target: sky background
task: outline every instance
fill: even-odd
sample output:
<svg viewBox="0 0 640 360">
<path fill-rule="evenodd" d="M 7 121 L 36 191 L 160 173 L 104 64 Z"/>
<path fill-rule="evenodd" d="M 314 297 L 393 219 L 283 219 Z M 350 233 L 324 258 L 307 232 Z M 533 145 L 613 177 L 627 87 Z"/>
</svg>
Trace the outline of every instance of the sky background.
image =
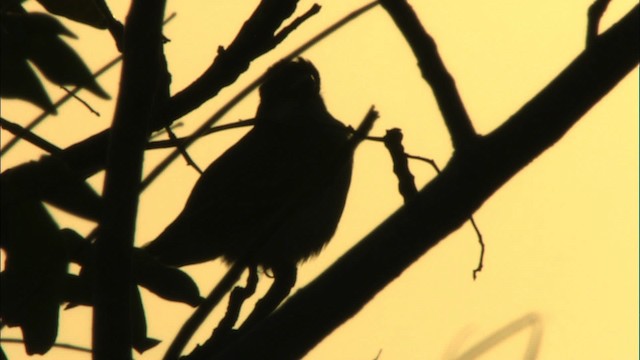
<svg viewBox="0 0 640 360">
<path fill-rule="evenodd" d="M 318 345 L 305 359 L 398 359 L 453 359 L 506 325 L 527 323 L 510 338 L 495 345 L 482 359 L 520 359 L 536 334 L 541 334 L 538 359 L 633 359 L 638 355 L 638 71 L 637 67 L 560 141 L 513 178 L 473 215 L 486 241 L 485 267 L 475 282 L 471 276 L 481 254 L 476 235 L 468 224 L 446 238 L 374 298 L 362 311 Z M 538 92 L 584 49 L 588 0 L 548 1 L 411 1 L 413 7 L 436 42 L 446 66 L 454 78 L 476 130 L 483 134 L 491 132 Z M 377 6 L 302 55 L 316 65 L 321 75 L 323 96 L 331 113 L 346 124 L 357 126 L 372 104 L 381 114 L 371 134 L 384 135 L 385 129 L 402 128 L 406 152 L 431 158 L 444 168 L 452 152 L 448 135 L 428 85 L 422 80 L 412 53 L 386 12 Z M 219 45 L 228 46 L 258 1 L 231 2 L 211 1 L 169 1 L 166 12 L 178 14 L 163 32 L 172 41 L 165 45 L 174 93 L 184 88 L 208 67 Z M 306 284 L 402 204 L 390 159 L 382 144 L 366 142 L 357 150 L 351 191 L 337 234 L 320 256 L 300 266 L 296 289 Z M 175 131 L 179 136 L 189 134 L 229 99 L 281 57 L 366 1 L 331 1 L 271 53 L 254 62 L 238 82 L 188 116 Z M 179 213 L 198 175 L 179 158 L 141 197 L 136 240 L 138 246 L 152 240 Z M 102 100 L 83 90 L 79 95 L 102 115 L 98 118 L 76 101 L 68 102 L 53 116 L 34 131 L 60 147 L 69 146 L 111 125 L 115 101 Z M 159 359 L 191 309 L 184 305 L 167 302 L 143 290 L 150 336 L 164 341 L 137 359 Z M 118 55 L 109 33 L 67 21 L 64 22 L 80 39 L 68 40 L 93 70 Z M 62 312 L 59 342 L 90 347 L 90 308 L 78 308 Z M 246 128 L 211 135 L 197 142 L 188 152 L 201 167 L 205 167 L 245 133 Z M 218 261 L 185 268 L 200 285 L 201 294 L 208 293 L 225 271 L 225 265 Z M 24 126 L 41 111 L 22 101 L 2 101 L 2 116 Z M 41 156 L 41 151 L 23 141 L 2 159 L 2 170 Z M 259 100 L 255 92 L 220 122 L 229 123 L 253 117 Z M 612 0 L 600 26 L 604 30 L 638 2 L 630 0 Z M 52 209 L 61 225 L 87 234 L 95 225 Z M 409 163 L 420 188 L 433 178 L 434 170 L 424 162 Z M 119 66 L 98 80 L 115 99 L 119 79 Z M 42 359 L 90 359 L 90 355 L 54 349 Z M 168 152 L 157 150 L 146 152 L 145 172 L 154 167 Z M 221 315 L 217 311 L 192 343 L 205 341 Z M 108 1 L 117 19 L 124 19 L 129 1 Z M 25 359 L 21 345 L 2 344 L 10 359 Z M 3 330 L 2 337 L 20 337 L 18 328 Z M 301 1 L 296 15 L 303 14 L 314 2 Z M 65 94 L 53 85 L 49 92 L 54 101 Z M 102 173 L 89 180 L 100 191 Z M 265 292 L 270 281 L 262 275 L 259 291 Z M 2 145 L 12 138 L 2 129 Z M 25 2 L 28 9 L 39 9 L 34 1 Z"/>
</svg>

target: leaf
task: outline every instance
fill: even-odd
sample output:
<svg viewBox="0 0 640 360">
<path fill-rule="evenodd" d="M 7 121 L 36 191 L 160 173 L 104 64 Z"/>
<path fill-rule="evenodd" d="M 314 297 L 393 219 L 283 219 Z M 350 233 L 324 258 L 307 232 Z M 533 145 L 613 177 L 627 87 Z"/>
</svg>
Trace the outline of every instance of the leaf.
<svg viewBox="0 0 640 360">
<path fill-rule="evenodd" d="M 133 266 L 137 283 L 164 299 L 186 303 L 194 307 L 200 304 L 202 298 L 199 293 L 199 289 L 193 280 L 185 273 L 179 269 L 167 266 L 160 263 L 143 250 L 138 248 L 134 249 Z"/>
<path fill-rule="evenodd" d="M 44 110 L 54 113 L 57 113 L 42 84 L 34 72 L 26 61 L 26 56 L 23 57 L 19 52 L 6 48 L 9 46 L 4 46 L 0 55 L 1 61 L 0 75 L 2 79 L 0 83 L 0 96 L 4 98 L 16 98 L 28 101 Z M 7 44 L 3 33 L 2 43 Z"/>
<path fill-rule="evenodd" d="M 23 164 L 5 171 L 2 175 L 4 183 L 26 188 L 33 197 L 39 200 L 43 200 L 56 206 L 65 211 L 86 219 L 97 221 L 101 212 L 102 202 L 101 198 L 89 184 L 79 175 L 73 172 L 65 162 L 53 156 L 45 156 L 37 163 L 33 162 Z"/>
<path fill-rule="evenodd" d="M 23 26 L 25 31 L 29 33 L 36 34 L 63 35 L 73 38 L 77 38 L 77 36 L 63 25 L 60 21 L 53 17 L 44 13 L 32 12 L 31 13 L 19 14 L 16 20 L 21 23 L 20 26 Z M 8 14 L 8 16 L 15 15 L 17 14 Z"/>
<path fill-rule="evenodd" d="M 37 66 L 48 79 L 58 85 L 74 85 L 83 87 L 102 98 L 108 99 L 109 96 L 97 83 L 91 72 L 77 53 L 58 36 L 54 33 L 52 33 L 53 27 L 45 24 L 39 17 L 34 18 L 34 14 L 29 14 L 25 20 L 24 24 L 30 33 L 30 36 L 26 45 L 26 50 L 28 58 Z"/>
<path fill-rule="evenodd" d="M 1 64 L 0 71 L 0 75 L 2 79 L 0 83 L 0 95 L 4 98 L 16 98 L 26 100 L 43 109 L 54 113 L 56 112 L 54 107 L 42 84 L 33 70 L 29 65 L 27 61 L 27 56 L 23 44 L 25 42 L 20 39 L 21 32 L 12 23 L 10 17 L 3 14 L 1 18 L 5 28 L 1 33 L 1 42 L 2 50 L 0 53 Z"/>
<path fill-rule="evenodd" d="M 147 330 L 146 319 L 140 293 L 136 286 L 132 286 L 131 306 L 132 328 L 132 343 L 133 347 L 137 352 L 142 353 L 160 343 L 159 340 L 147 337 Z"/>
<path fill-rule="evenodd" d="M 33 168 L 40 172 L 46 172 L 43 176 L 37 177 L 44 183 L 40 186 L 41 190 L 41 199 L 58 207 L 63 210 L 83 218 L 91 220 L 98 221 L 102 210 L 102 199 L 90 185 L 79 175 L 73 172 L 69 166 L 64 162 L 53 156 L 49 156 L 46 161 L 41 161 L 39 166 Z M 46 181 L 54 178 L 51 174 L 56 174 L 55 181 Z"/>
<path fill-rule="evenodd" d="M 58 227 L 40 201 L 29 197 L 20 186 L 2 181 L 1 194 L 1 245 L 6 251 L 5 271 L 2 272 L 2 299 L 0 309 L 0 316 L 7 325 L 21 327 L 27 354 L 44 354 L 51 348 L 57 336 L 59 307 L 62 299 L 61 290 L 66 273 L 68 262 L 63 244 L 60 240 Z"/>
<path fill-rule="evenodd" d="M 109 95 L 99 86 L 91 72 L 77 53 L 61 39 L 59 35 L 74 37 L 76 36 L 52 16 L 40 13 L 2 13 L 3 30 L 2 35 L 2 54 L 9 52 L 7 56 L 3 55 L 3 84 L 5 72 L 11 71 L 14 67 L 22 71 L 9 75 L 11 80 L 7 89 L 3 89 L 3 96 L 21 98 L 43 107 L 42 93 L 45 91 L 40 84 L 35 83 L 33 71 L 25 71 L 28 67 L 27 60 L 32 61 L 48 79 L 58 85 L 73 85 L 83 87 L 100 97 L 108 99 Z M 33 89 L 34 84 L 39 85 L 40 92 L 32 90 L 26 91 L 22 88 Z M 28 84 L 20 87 L 21 82 Z M 51 103 L 47 96 L 47 104 Z"/>
<path fill-rule="evenodd" d="M 51 13 L 62 16 L 75 21 L 79 22 L 101 29 L 107 29 L 107 22 L 94 1 L 88 0 L 37 0 L 45 9 Z"/>
</svg>

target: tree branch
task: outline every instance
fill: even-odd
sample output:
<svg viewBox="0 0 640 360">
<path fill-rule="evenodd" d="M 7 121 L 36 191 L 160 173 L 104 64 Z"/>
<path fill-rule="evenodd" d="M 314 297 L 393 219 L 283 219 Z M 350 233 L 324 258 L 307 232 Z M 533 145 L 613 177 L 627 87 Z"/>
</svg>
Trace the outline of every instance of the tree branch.
<svg viewBox="0 0 640 360">
<path fill-rule="evenodd" d="M 409 202 L 412 198 L 416 196 L 418 192 L 417 188 L 415 184 L 414 177 L 408 166 L 408 157 L 404 150 L 402 143 L 403 135 L 400 129 L 395 128 L 388 131 L 384 137 L 384 144 L 391 156 L 393 164 L 393 170 L 398 180 L 398 186 L 400 194 L 402 195 L 405 203 Z"/>
<path fill-rule="evenodd" d="M 124 41 L 122 78 L 112 127 L 104 189 L 104 211 L 94 252 L 95 281 L 94 286 L 93 339 L 94 359 L 130 359 L 133 337 L 131 322 L 133 318 L 131 293 L 132 277 L 131 261 L 144 149 L 149 131 L 149 122 L 168 94 L 168 82 L 162 80 L 166 78 L 166 65 L 162 48 L 162 19 L 165 1 L 146 2 L 137 0 L 133 2 L 127 18 Z"/>
<path fill-rule="evenodd" d="M 448 72 L 437 50 L 436 43 L 426 31 L 420 22 L 415 13 L 406 0 L 381 0 L 380 3 L 390 15 L 410 46 L 416 58 L 423 77 L 431 87 L 451 137 L 454 148 L 459 149 L 470 146 L 477 136 L 457 89 L 453 78 Z"/>
<path fill-rule="evenodd" d="M 637 5 L 624 18 L 602 35 L 597 43 L 583 52 L 543 90 L 500 127 L 477 143 L 471 151 L 456 153 L 441 174 L 419 192 L 416 198 L 401 208 L 305 288 L 301 289 L 255 330 L 226 351 L 220 358 L 300 358 L 331 332 L 355 314 L 380 291 L 414 262 L 446 236 L 461 226 L 475 210 L 515 174 L 557 141 L 595 104 L 632 70 L 637 66 L 640 56 L 640 46 L 635 39 L 640 29 L 640 13 Z"/>
<path fill-rule="evenodd" d="M 216 58 L 210 67 L 196 80 L 186 88 L 173 96 L 168 105 L 167 113 L 168 117 L 162 121 L 172 121 L 190 112 L 218 94 L 221 89 L 235 82 L 239 75 L 246 71 L 252 61 L 275 47 L 282 41 L 285 37 L 276 38 L 275 34 L 283 21 L 291 16 L 296 8 L 297 0 L 262 0 L 252 15 L 245 23 L 232 43 L 226 50 L 221 48 Z M 157 124 L 160 128 L 167 123 Z"/>
<path fill-rule="evenodd" d="M 8 131 L 16 136 L 20 136 L 25 140 L 39 148 L 51 154 L 56 154 L 63 150 L 56 146 L 45 139 L 39 136 L 17 124 L 7 120 L 3 118 L 0 118 L 0 126 L 4 129 Z"/>
<path fill-rule="evenodd" d="M 588 21 L 587 30 L 586 45 L 589 46 L 593 44 L 596 40 L 598 36 L 599 26 L 600 21 L 610 2 L 610 0 L 595 0 L 588 10 Z"/>
</svg>

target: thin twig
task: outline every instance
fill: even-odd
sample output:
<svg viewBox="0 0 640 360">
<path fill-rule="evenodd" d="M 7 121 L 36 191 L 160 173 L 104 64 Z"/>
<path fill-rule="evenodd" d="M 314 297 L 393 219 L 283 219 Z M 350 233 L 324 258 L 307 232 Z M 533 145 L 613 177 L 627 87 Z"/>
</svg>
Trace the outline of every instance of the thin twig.
<svg viewBox="0 0 640 360">
<path fill-rule="evenodd" d="M 478 237 L 478 241 L 480 246 L 480 250 L 481 250 L 477 267 L 473 270 L 472 274 L 474 281 L 477 277 L 477 274 L 482 271 L 483 267 L 483 263 L 485 252 L 485 244 L 483 240 L 483 237 L 473 217 L 472 215 L 469 219 Z"/>
<path fill-rule="evenodd" d="M 151 142 L 147 144 L 147 149 L 160 149 L 164 148 L 175 147 L 183 144 L 187 142 L 191 136 L 185 137 L 168 140 L 162 140 Z M 213 127 L 206 131 L 203 136 L 226 130 L 244 127 L 255 125 L 255 119 L 249 119 L 247 120 L 242 120 L 235 123 L 226 124 Z"/>
<path fill-rule="evenodd" d="M 485 245 L 482 234 L 473 217 L 474 216 L 470 216 L 469 220 L 476 233 L 478 238 L 478 242 L 480 246 L 480 254 L 477 267 L 473 270 L 472 274 L 474 281 L 477 277 L 477 275 L 483 268 L 483 264 L 485 253 L 486 246 Z M 407 154 L 407 158 L 418 160 L 425 162 L 431 165 L 435 170 L 438 175 L 441 172 L 438 166 L 434 160 L 424 157 L 413 155 Z"/>
<path fill-rule="evenodd" d="M 73 92 L 65 87 L 66 86 L 60 86 L 60 88 L 64 90 L 67 94 L 71 95 L 73 98 L 77 100 L 82 104 L 91 112 L 97 116 L 100 117 L 100 113 L 98 112 L 94 109 L 84 100 L 78 96 L 77 96 L 75 92 Z"/>
<path fill-rule="evenodd" d="M 170 139 L 170 140 L 175 142 L 177 147 L 180 151 L 182 155 L 185 159 L 188 165 L 191 166 L 201 175 L 204 173 L 201 169 L 195 162 L 188 153 L 187 151 L 181 143 L 177 141 L 178 139 L 174 132 L 172 130 L 170 126 L 166 126 L 165 130 Z"/>
<path fill-rule="evenodd" d="M 407 155 L 408 158 L 422 161 L 426 162 L 432 166 L 438 174 L 439 174 L 441 170 L 433 159 L 427 158 L 425 157 L 408 154 Z"/>
<path fill-rule="evenodd" d="M 149 138 L 150 140 L 153 139 L 157 138 L 161 136 L 165 133 L 166 133 L 166 131 L 163 127 L 163 129 L 157 131 L 151 134 Z M 175 122 L 170 125 L 170 127 L 172 130 L 177 128 L 180 127 L 184 126 L 184 123 L 182 122 Z M 167 141 L 171 142 L 173 141 L 169 140 Z M 149 149 L 149 147 L 146 148 Z"/>
<path fill-rule="evenodd" d="M 88 353 L 92 353 L 91 349 L 75 345 L 63 343 L 55 343 L 51 346 L 55 347 L 72 350 L 82 352 Z M 0 338 L 0 342 L 9 343 L 17 343 L 21 344 L 25 343 L 23 339 L 11 338 Z"/>
<path fill-rule="evenodd" d="M 589 8 L 588 11 L 588 18 L 586 42 L 587 47 L 592 46 L 595 42 L 598 36 L 599 31 L 599 27 L 600 21 L 610 2 L 610 0 L 595 0 Z"/>
<path fill-rule="evenodd" d="M 379 117 L 379 115 L 374 106 L 372 105 L 368 111 L 364 118 L 354 133 L 350 141 L 354 149 L 365 139 L 367 138 L 368 134 L 372 128 L 374 123 Z"/>
</svg>

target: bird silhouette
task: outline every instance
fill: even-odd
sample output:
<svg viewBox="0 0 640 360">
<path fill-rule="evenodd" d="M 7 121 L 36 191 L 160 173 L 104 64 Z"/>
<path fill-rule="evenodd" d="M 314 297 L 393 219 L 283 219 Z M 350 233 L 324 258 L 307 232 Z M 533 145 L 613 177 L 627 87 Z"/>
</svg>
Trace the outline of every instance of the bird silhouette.
<svg viewBox="0 0 640 360">
<path fill-rule="evenodd" d="M 179 266 L 203 262 L 221 257 L 229 263 L 241 260 L 248 264 L 270 269 L 294 266 L 321 251 L 334 234 L 343 210 L 351 179 L 352 154 L 346 150 L 351 131 L 329 113 L 320 94 L 320 79 L 318 71 L 309 61 L 299 58 L 278 63 L 269 69 L 260 88 L 260 102 L 255 118 L 255 127 L 210 165 L 196 183 L 181 213 L 156 239 L 143 247 L 163 264 Z"/>
</svg>

